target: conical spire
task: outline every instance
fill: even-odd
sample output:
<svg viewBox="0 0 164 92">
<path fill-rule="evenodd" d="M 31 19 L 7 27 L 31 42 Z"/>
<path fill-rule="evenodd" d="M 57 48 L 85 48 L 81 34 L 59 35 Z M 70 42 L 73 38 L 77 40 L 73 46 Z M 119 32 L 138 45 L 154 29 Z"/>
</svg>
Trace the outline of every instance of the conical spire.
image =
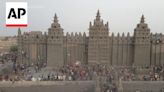
<svg viewBox="0 0 164 92">
<path fill-rule="evenodd" d="M 51 27 L 56 28 L 60 28 L 60 24 L 59 24 L 57 15 L 55 13 L 53 23 L 52 22 Z"/>
<path fill-rule="evenodd" d="M 130 33 L 128 31 L 127 37 L 130 37 Z"/>
<path fill-rule="evenodd" d="M 123 38 L 125 35 L 123 31 L 122 36 Z"/>
<path fill-rule="evenodd" d="M 120 33 L 118 31 L 117 36 L 118 37 L 120 37 Z"/>
<path fill-rule="evenodd" d="M 67 36 L 70 34 L 67 32 L 66 35 Z"/>
<path fill-rule="evenodd" d="M 114 37 L 114 33 L 112 31 L 112 37 Z"/>
<path fill-rule="evenodd" d="M 18 35 L 21 35 L 21 30 L 22 29 L 18 28 Z"/>
<path fill-rule="evenodd" d="M 78 35 L 76 31 L 75 33 L 75 37 L 79 36 Z"/>
<path fill-rule="evenodd" d="M 144 14 L 143 16 L 142 14 L 141 21 L 139 22 L 144 23 L 145 21 Z"/>
<path fill-rule="evenodd" d="M 80 33 L 79 31 L 79 36 L 82 37 L 81 31 Z"/>
<path fill-rule="evenodd" d="M 55 12 L 54 21 L 54 22 L 58 23 L 58 18 Z"/>
<path fill-rule="evenodd" d="M 74 35 L 73 31 L 72 33 L 71 31 L 71 37 L 75 36 Z"/>
<path fill-rule="evenodd" d="M 86 37 L 86 33 L 84 31 L 83 36 L 84 37 Z"/>
<path fill-rule="evenodd" d="M 97 16 L 100 16 L 100 13 L 98 9 L 97 14 Z"/>
<path fill-rule="evenodd" d="M 97 11 L 96 20 L 100 20 L 100 16 L 101 18 L 100 14 L 99 10 Z"/>
<path fill-rule="evenodd" d="M 45 37 L 47 34 L 45 31 L 44 33 Z"/>
<path fill-rule="evenodd" d="M 92 23 L 91 21 L 89 27 L 91 28 L 92 27 Z"/>
<path fill-rule="evenodd" d="M 66 34 L 67 37 L 70 37 L 70 35 L 68 31 Z"/>
<path fill-rule="evenodd" d="M 107 28 L 109 25 L 108 21 L 106 24 Z"/>
</svg>

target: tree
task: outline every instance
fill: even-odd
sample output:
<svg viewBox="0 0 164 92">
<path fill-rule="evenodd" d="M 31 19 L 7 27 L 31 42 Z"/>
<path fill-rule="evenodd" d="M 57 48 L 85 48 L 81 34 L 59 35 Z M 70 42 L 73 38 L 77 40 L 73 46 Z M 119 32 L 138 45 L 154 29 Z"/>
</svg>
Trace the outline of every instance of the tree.
<svg viewBox="0 0 164 92">
<path fill-rule="evenodd" d="M 18 50 L 18 46 L 16 45 L 14 45 L 10 47 L 10 52 L 17 52 Z"/>
</svg>

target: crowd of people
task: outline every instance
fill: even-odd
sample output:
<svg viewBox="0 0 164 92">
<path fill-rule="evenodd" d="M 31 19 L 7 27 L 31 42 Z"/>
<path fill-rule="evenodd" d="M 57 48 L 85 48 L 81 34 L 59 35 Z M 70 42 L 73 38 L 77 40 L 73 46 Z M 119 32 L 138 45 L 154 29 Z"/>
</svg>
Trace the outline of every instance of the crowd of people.
<svg viewBox="0 0 164 92">
<path fill-rule="evenodd" d="M 35 65 L 32 67 L 26 67 L 23 65 L 19 66 L 19 69 L 15 69 L 18 71 L 13 73 L 16 73 L 14 77 L 11 77 L 11 75 L 0 75 L 0 81 L 22 81 L 20 80 L 27 81 L 88 81 L 92 80 L 96 81 L 101 90 L 113 90 L 115 92 L 116 88 L 116 81 L 119 81 L 120 79 L 123 81 L 164 81 L 164 67 L 160 66 L 146 67 L 135 67 L 119 66 L 121 67 L 115 66 L 109 66 L 100 64 L 86 65 L 76 64 L 72 64 L 74 65 L 68 65 L 58 68 L 47 68 L 49 67 L 40 68 L 36 65 Z"/>
<path fill-rule="evenodd" d="M 140 68 L 136 67 L 131 68 L 127 69 L 129 68 L 124 68 L 120 69 L 119 74 L 119 78 L 120 78 L 124 81 L 164 81 L 164 68 L 161 66 L 154 66 L 147 68 L 146 66 L 145 68 L 141 67 L 143 68 L 139 67 Z"/>
<path fill-rule="evenodd" d="M 45 68 L 39 70 L 39 69 L 37 66 L 25 68 L 26 67 L 21 67 L 19 71 L 18 76 L 20 76 L 26 80 L 31 80 L 35 78 L 41 80 L 51 80 L 62 81 L 66 80 L 70 81 L 74 81 L 78 80 L 79 81 L 94 80 L 98 77 L 103 77 L 103 80 L 105 80 L 108 82 L 113 82 L 111 81 L 115 79 L 117 80 L 121 79 L 124 81 L 163 81 L 164 79 L 164 68 L 161 66 L 156 66 L 147 68 L 129 67 L 121 66 L 123 67 L 111 67 L 113 66 L 107 67 L 106 65 L 96 64 L 94 65 L 68 65 L 61 67 L 57 69 L 49 69 L 49 70 Z M 6 74 L 5 76 L 7 76 Z M 14 68 L 14 65 L 13 66 Z M 38 76 L 35 76 L 36 75 Z"/>
<path fill-rule="evenodd" d="M 132 67 L 120 66 L 122 67 L 115 66 L 117 67 L 111 66 L 109 67 L 105 65 L 99 64 L 97 64 L 93 65 L 67 65 L 60 68 L 54 69 L 42 69 L 38 72 L 35 68 L 33 73 L 32 74 L 32 70 L 28 70 L 28 73 L 25 74 L 30 74 L 30 76 L 25 75 L 26 77 L 25 79 L 28 81 L 87 81 L 94 80 L 98 82 L 97 84 L 101 89 L 102 90 L 116 90 L 116 81 L 120 80 L 121 79 L 123 81 L 163 81 L 164 79 L 164 69 L 162 66 L 144 67 Z"/>
<path fill-rule="evenodd" d="M 42 80 L 55 80 L 62 81 L 66 80 L 71 81 L 79 81 L 94 80 L 98 77 L 96 76 L 102 76 L 107 78 L 105 79 L 111 82 L 114 77 L 113 76 L 114 71 L 111 69 L 109 69 L 104 65 L 105 66 L 101 65 L 94 65 L 90 66 L 80 65 L 67 65 L 60 68 L 56 69 L 54 69 L 44 68 L 39 71 L 38 72 L 37 68 L 30 68 L 23 70 L 22 74 L 25 76 L 30 76 L 31 80 L 33 77 L 38 78 Z"/>
</svg>

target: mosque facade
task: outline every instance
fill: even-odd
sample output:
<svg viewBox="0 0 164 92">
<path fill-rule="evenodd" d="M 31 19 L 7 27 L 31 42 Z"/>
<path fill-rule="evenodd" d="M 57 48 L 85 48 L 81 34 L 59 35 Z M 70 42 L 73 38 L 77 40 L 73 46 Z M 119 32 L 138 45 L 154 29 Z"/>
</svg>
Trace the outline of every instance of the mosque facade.
<svg viewBox="0 0 164 92">
<path fill-rule="evenodd" d="M 115 66 L 137 66 L 164 65 L 164 35 L 160 33 L 152 34 L 148 26 L 149 25 L 145 23 L 145 19 L 143 14 L 140 21 L 135 28 L 132 37 L 128 32 L 127 34 L 121 33 L 116 34 L 116 35 L 109 30 L 109 26 L 108 22 L 104 23 L 100 16 L 100 12 L 98 10 L 96 17 L 93 22 L 89 22 L 89 32 L 88 37 L 85 32 L 83 33 L 68 33 L 64 34 L 64 30 L 59 24 L 57 15 L 55 14 L 53 22 L 47 32 L 43 33 L 40 31 L 24 32 L 23 34 L 19 28 L 18 33 L 17 39 L 18 45 L 18 62 L 29 65 L 38 64 L 45 64 L 51 67 L 57 67 L 69 64 L 73 64 L 79 62 L 82 64 L 103 64 Z"/>
</svg>

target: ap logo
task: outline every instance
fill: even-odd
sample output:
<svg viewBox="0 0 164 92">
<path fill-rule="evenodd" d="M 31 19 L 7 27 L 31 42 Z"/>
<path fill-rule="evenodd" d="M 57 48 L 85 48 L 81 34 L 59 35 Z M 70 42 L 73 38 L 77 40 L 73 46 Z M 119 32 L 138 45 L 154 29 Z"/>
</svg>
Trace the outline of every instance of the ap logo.
<svg viewBox="0 0 164 92">
<path fill-rule="evenodd" d="M 27 23 L 28 25 L 27 20 L 27 12 L 28 14 L 27 9 L 27 2 L 6 2 L 6 26 L 9 27 L 27 27 Z"/>
</svg>

